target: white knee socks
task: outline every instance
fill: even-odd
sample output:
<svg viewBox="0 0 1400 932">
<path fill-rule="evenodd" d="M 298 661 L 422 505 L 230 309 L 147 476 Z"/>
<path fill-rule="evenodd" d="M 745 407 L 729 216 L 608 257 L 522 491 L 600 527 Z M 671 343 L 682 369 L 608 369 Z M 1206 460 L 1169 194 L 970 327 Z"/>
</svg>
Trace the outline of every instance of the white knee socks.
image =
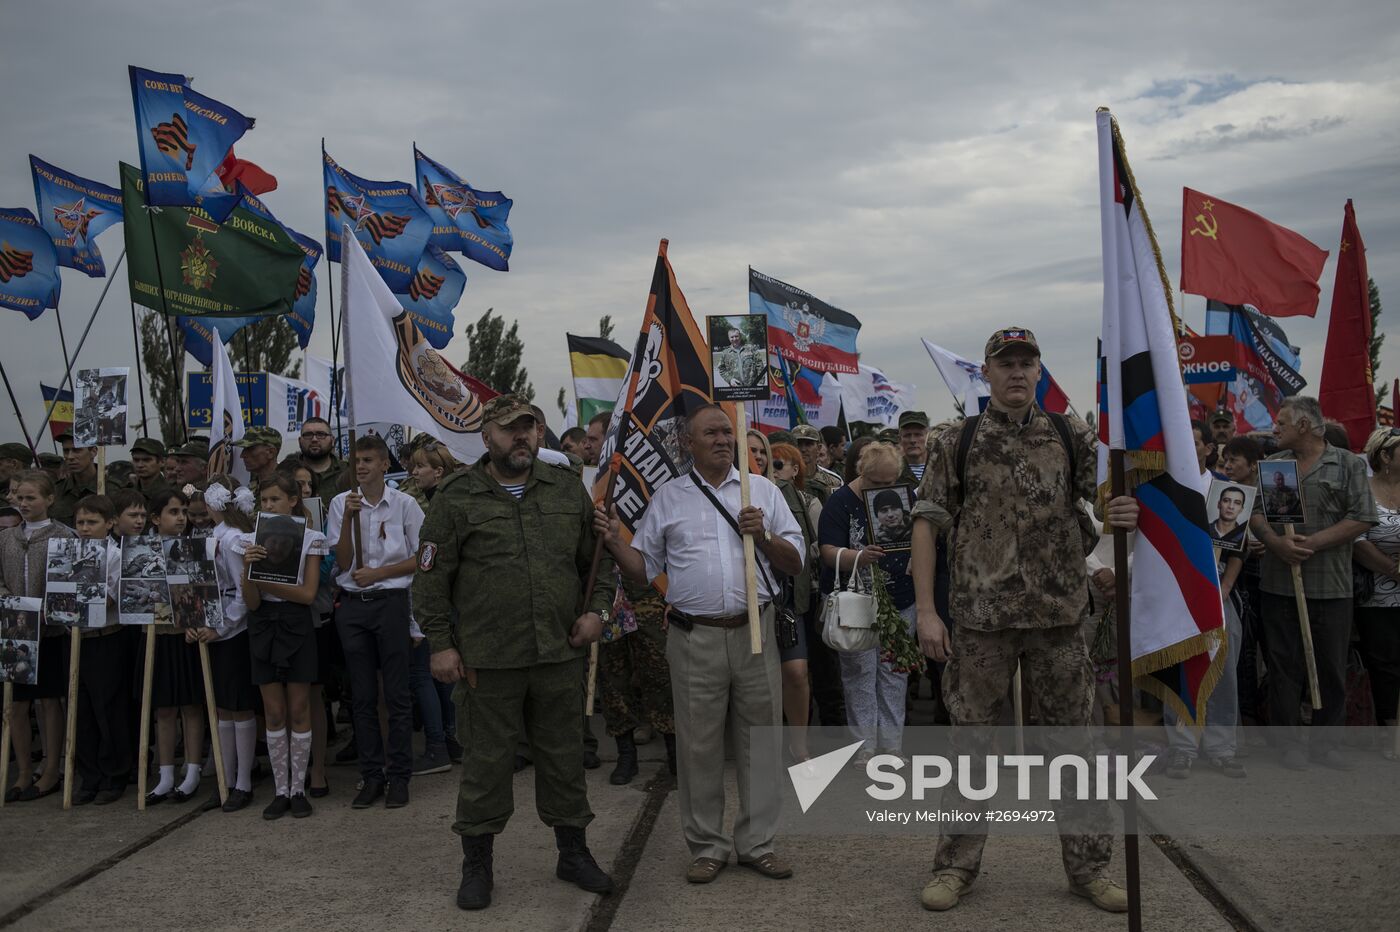
<svg viewBox="0 0 1400 932">
<path fill-rule="evenodd" d="M 311 750 L 312 740 L 312 732 L 303 733 L 291 732 L 290 762 L 291 795 L 299 795 L 304 793 L 307 772 Z"/>
<path fill-rule="evenodd" d="M 257 728 L 256 718 L 232 723 L 237 751 L 237 772 L 235 788 L 247 792 L 252 790 L 251 774 L 255 763 Z"/>
<path fill-rule="evenodd" d="M 268 749 L 270 763 L 274 779 L 277 796 L 289 796 L 289 776 L 288 772 L 289 758 L 289 750 L 287 734 L 285 727 L 276 731 L 270 730 L 266 732 L 266 742 Z"/>
</svg>

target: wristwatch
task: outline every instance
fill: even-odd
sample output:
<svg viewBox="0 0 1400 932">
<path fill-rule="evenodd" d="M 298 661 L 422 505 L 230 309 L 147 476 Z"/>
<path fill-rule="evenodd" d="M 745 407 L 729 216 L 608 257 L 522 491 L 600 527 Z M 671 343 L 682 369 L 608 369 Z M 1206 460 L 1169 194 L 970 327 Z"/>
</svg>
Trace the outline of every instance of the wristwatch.
<svg viewBox="0 0 1400 932">
<path fill-rule="evenodd" d="M 597 614 L 603 625 L 609 625 L 611 618 L 611 613 L 609 609 L 604 609 L 596 613 Z"/>
<path fill-rule="evenodd" d="M 771 542 L 772 538 L 771 531 L 764 526 L 763 533 L 762 542 L 766 544 Z"/>
</svg>

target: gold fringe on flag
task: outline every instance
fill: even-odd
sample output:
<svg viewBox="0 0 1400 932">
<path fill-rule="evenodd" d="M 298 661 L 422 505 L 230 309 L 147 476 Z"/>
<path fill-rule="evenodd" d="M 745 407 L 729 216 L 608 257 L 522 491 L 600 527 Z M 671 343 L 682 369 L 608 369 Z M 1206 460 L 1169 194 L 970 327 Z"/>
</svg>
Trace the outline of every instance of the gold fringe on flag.
<svg viewBox="0 0 1400 932">
<path fill-rule="evenodd" d="M 1208 631 L 1134 660 L 1132 664 L 1132 677 L 1134 686 L 1155 696 L 1175 711 L 1180 720 L 1200 730 L 1206 723 L 1206 702 L 1200 701 L 1202 696 L 1209 697 L 1224 674 L 1228 655 L 1228 648 L 1224 627 Z M 1218 647 L 1196 695 L 1196 710 L 1193 716 L 1178 695 L 1164 683 L 1151 675 L 1156 672 L 1187 660 L 1203 652 L 1208 652 L 1212 646 Z"/>
</svg>

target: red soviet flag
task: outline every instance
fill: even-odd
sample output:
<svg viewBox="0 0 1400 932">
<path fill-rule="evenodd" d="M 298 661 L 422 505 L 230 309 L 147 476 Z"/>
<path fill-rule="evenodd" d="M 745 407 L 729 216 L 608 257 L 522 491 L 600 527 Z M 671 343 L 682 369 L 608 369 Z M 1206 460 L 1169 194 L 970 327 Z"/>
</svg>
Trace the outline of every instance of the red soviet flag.
<svg viewBox="0 0 1400 932">
<path fill-rule="evenodd" d="M 1184 187 L 1182 238 L 1182 290 L 1233 305 L 1250 304 L 1269 316 L 1315 316 L 1320 290 L 1317 282 L 1328 255 L 1304 237 L 1244 209 Z"/>
<path fill-rule="evenodd" d="M 253 162 L 237 158 L 231 146 L 228 155 L 215 171 L 221 183 L 229 192 L 236 192 L 238 183 L 242 183 L 247 190 L 256 196 L 275 190 L 278 184 L 276 177 L 267 172 Z"/>
<path fill-rule="evenodd" d="M 1351 199 L 1346 204 L 1319 394 L 1323 414 L 1338 421 L 1346 428 L 1352 450 L 1360 452 L 1376 424 L 1376 408 L 1370 354 L 1372 331 L 1369 302 L 1368 274 L 1364 246 L 1356 222 Z"/>
</svg>

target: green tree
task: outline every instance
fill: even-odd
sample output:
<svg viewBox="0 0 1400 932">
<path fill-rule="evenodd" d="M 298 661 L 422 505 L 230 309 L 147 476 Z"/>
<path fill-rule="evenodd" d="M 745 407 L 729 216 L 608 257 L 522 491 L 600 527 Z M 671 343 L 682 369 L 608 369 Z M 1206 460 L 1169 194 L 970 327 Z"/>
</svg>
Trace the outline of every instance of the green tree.
<svg viewBox="0 0 1400 932">
<path fill-rule="evenodd" d="M 1374 280 L 1368 277 L 1368 294 L 1372 336 L 1370 340 L 1369 351 L 1371 368 L 1374 380 L 1380 375 L 1380 355 L 1385 336 L 1380 327 L 1380 319 L 1382 312 L 1382 307 L 1379 290 Z M 1390 393 L 1390 383 L 1378 380 L 1375 384 L 1375 395 L 1377 407 L 1381 405 Z"/>
<path fill-rule="evenodd" d="M 614 328 L 611 315 L 604 315 L 600 318 L 599 325 L 599 337 L 605 339 L 612 339 Z"/>
<path fill-rule="evenodd" d="M 284 317 L 277 316 L 264 319 L 241 329 L 227 345 L 231 361 L 236 370 L 252 372 L 266 372 L 291 378 L 300 378 L 301 360 L 293 358 L 299 347 L 296 334 Z"/>
<path fill-rule="evenodd" d="M 562 417 L 567 418 L 568 414 L 567 395 L 565 387 L 560 386 L 556 400 L 556 405 L 560 411 Z"/>
<path fill-rule="evenodd" d="M 476 323 L 467 325 L 465 333 L 469 341 L 468 356 L 462 370 L 498 392 L 520 394 L 532 401 L 534 397 L 534 389 L 528 378 L 528 371 L 522 366 L 523 344 L 518 332 L 518 321 L 513 321 L 507 329 L 503 317 L 495 314 L 493 308 L 489 308 Z"/>
</svg>

